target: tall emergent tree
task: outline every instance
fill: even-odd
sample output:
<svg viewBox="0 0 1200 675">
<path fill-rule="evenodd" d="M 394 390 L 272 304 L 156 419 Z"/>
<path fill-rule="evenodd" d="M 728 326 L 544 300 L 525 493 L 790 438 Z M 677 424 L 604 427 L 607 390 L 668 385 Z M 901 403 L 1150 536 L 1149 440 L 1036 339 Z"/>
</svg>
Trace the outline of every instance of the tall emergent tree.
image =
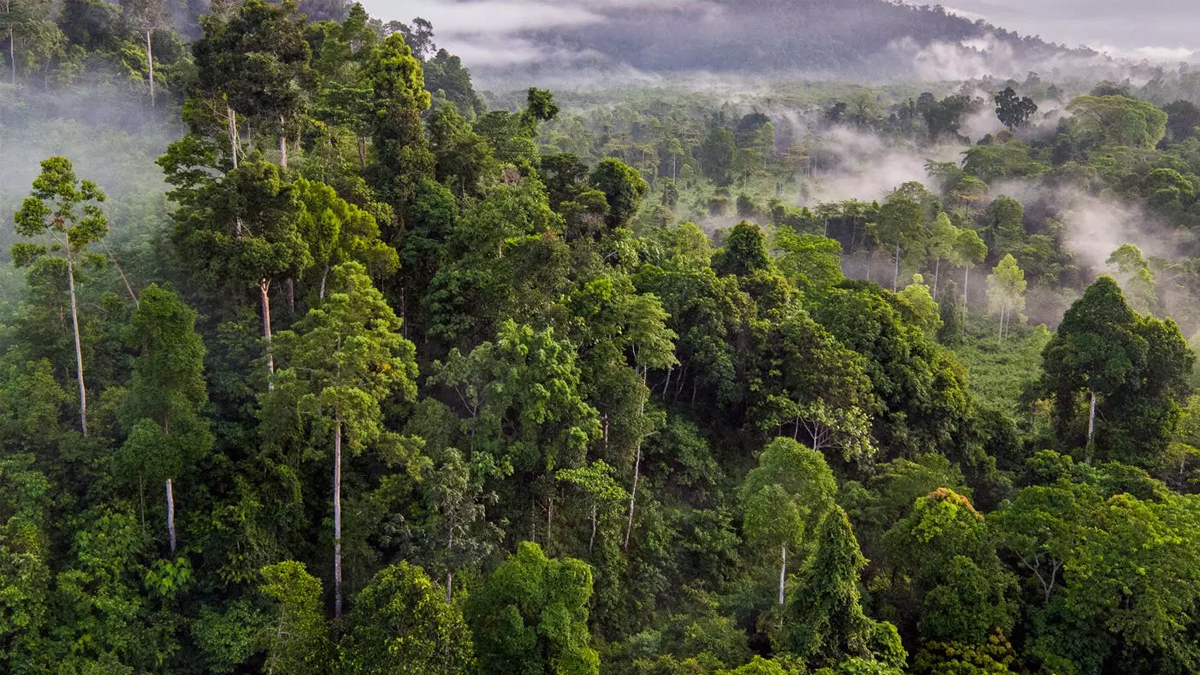
<svg viewBox="0 0 1200 675">
<path fill-rule="evenodd" d="M 273 280 L 284 274 L 297 275 L 312 264 L 312 256 L 304 237 L 300 192 L 279 167 L 259 159 L 245 162 L 222 177 L 214 178 L 193 164 L 177 163 L 173 148 L 159 161 L 167 170 L 167 180 L 178 187 L 170 196 L 181 206 L 172 215 L 176 222 L 173 238 L 187 265 L 201 284 L 219 295 L 236 297 L 248 288 L 256 288 L 259 296 L 268 371 L 274 375 L 274 358 L 271 350 L 272 330 L 270 291 Z M 188 144 L 188 136 L 180 144 Z"/>
<path fill-rule="evenodd" d="M 400 335 L 401 323 L 359 264 L 351 261 L 332 269 L 329 295 L 291 330 L 280 333 L 277 339 L 282 367 L 278 374 L 278 391 L 285 401 L 295 400 L 300 413 L 311 418 L 316 435 L 332 434 L 333 462 L 334 589 L 336 617 L 342 612 L 341 491 L 343 440 L 355 455 L 378 442 L 397 440 L 383 428 L 382 404 L 388 400 L 413 401 L 416 396 L 417 369 L 414 345 Z"/>
<path fill-rule="evenodd" d="M 304 105 L 303 85 L 310 71 L 311 49 L 304 37 L 304 21 L 294 0 L 286 0 L 279 5 L 269 4 L 264 0 L 245 0 L 231 18 L 224 20 L 218 15 L 210 14 L 203 19 L 204 36 L 193 45 L 200 90 L 224 103 L 233 166 L 238 166 L 239 140 L 238 114 L 248 116 L 262 127 L 277 129 L 280 141 L 280 163 L 286 167 L 288 134 Z"/>
<path fill-rule="evenodd" d="M 969 283 L 972 267 L 984 261 L 988 253 L 988 249 L 984 241 L 976 231 L 968 228 L 959 229 L 953 248 L 953 261 L 964 268 L 964 278 L 962 302 L 963 320 L 963 326 L 964 332 L 968 316 L 969 290 Z"/>
<path fill-rule="evenodd" d="M 994 96 L 997 117 L 1010 131 L 1014 131 L 1025 124 L 1038 110 L 1037 104 L 1030 97 L 1019 97 L 1011 86 Z"/>
<path fill-rule="evenodd" d="M 820 453 L 804 446 L 792 439 L 777 438 L 760 454 L 758 466 L 749 473 L 739 489 L 738 497 L 745 514 L 745 529 L 749 539 L 761 547 L 768 557 L 777 550 L 780 554 L 778 604 L 783 607 L 786 597 L 787 562 L 790 551 L 794 558 L 806 552 L 804 546 L 805 534 L 814 530 L 832 506 L 836 485 L 831 471 Z"/>
<path fill-rule="evenodd" d="M 170 20 L 165 0 L 121 0 L 121 5 L 124 16 L 131 29 L 144 33 L 145 39 L 149 90 L 151 107 L 155 107 L 155 90 L 154 67 L 152 38 L 154 32 Z"/>
<path fill-rule="evenodd" d="M 28 242 L 15 244 L 10 252 L 17 266 L 28 266 L 48 255 L 65 265 L 69 292 L 80 404 L 80 424 L 83 435 L 87 437 L 87 400 L 76 291 L 76 273 L 88 256 L 87 246 L 103 238 L 108 232 L 108 221 L 100 205 L 107 197 L 93 181 L 77 179 L 70 159 L 57 156 L 43 161 L 41 174 L 34 180 L 32 192 L 15 215 L 16 232 L 21 236 L 38 239 L 39 243 Z"/>
<path fill-rule="evenodd" d="M 1061 442 L 1077 447 L 1080 395 L 1086 400 L 1086 457 L 1089 461 L 1095 456 L 1151 466 L 1167 446 L 1189 391 L 1187 380 L 1195 360 L 1174 321 L 1142 317 L 1128 307 L 1115 280 L 1106 276 L 1098 279 L 1066 313 L 1056 335 L 1043 352 L 1043 389 L 1055 399 L 1056 428 Z M 1097 426 L 1106 431 L 1102 443 L 1098 442 Z"/>
<path fill-rule="evenodd" d="M 173 482 L 189 463 L 199 458 L 211 449 L 213 441 L 207 422 L 200 417 L 200 409 L 208 400 L 203 371 L 205 348 L 201 337 L 194 329 L 196 314 L 170 291 L 151 284 L 141 295 L 130 326 L 129 342 L 141 353 L 134 363 L 132 384 L 127 402 L 127 413 L 134 427 L 121 453 L 122 458 L 138 471 L 139 477 L 165 481 L 169 546 L 172 553 L 176 550 L 175 508 Z"/>
<path fill-rule="evenodd" d="M 433 179 L 436 160 L 428 148 L 425 132 L 420 115 L 431 106 L 431 95 L 425 88 L 421 65 L 399 34 L 393 34 L 373 49 L 367 57 L 362 72 L 363 81 L 370 92 L 368 96 L 371 114 L 372 158 L 367 171 L 368 180 L 386 201 L 396 207 L 402 206 L 415 195 L 417 186 L 425 179 Z"/>
<path fill-rule="evenodd" d="M 1024 293 L 1027 287 L 1024 273 L 1013 256 L 1009 253 L 997 265 L 992 274 L 988 276 L 988 298 L 991 311 L 998 315 L 1000 321 L 999 338 L 1002 342 L 1007 336 L 1014 312 L 1020 320 L 1025 304 Z"/>
</svg>

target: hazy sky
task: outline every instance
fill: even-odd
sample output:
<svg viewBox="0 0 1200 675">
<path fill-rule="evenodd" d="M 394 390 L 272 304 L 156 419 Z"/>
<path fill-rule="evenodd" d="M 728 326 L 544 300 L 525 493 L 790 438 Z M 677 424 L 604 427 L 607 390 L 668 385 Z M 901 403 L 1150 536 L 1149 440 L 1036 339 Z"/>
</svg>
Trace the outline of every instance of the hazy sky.
<svg viewBox="0 0 1200 675">
<path fill-rule="evenodd" d="M 1183 59 L 1200 48 L 1200 0 L 944 0 L 943 5 L 973 18 L 981 17 L 999 26 L 1073 47 L 1083 44 L 1111 50 L 1115 55 L 1142 56 L 1164 60 Z M 703 0 L 361 0 L 372 14 L 387 19 L 409 20 L 418 15 L 433 21 L 440 43 L 469 59 L 472 42 L 491 41 L 493 47 L 504 33 L 525 27 L 555 25 L 585 25 L 602 19 L 594 9 L 615 6 L 681 6 L 704 5 Z M 513 53 L 514 61 L 522 55 Z"/>
<path fill-rule="evenodd" d="M 999 26 L 1025 34 L 1032 34 L 1073 47 L 1083 44 L 1099 48 L 1110 47 L 1115 50 L 1130 51 L 1148 49 L 1194 51 L 1200 49 L 1200 34 L 1196 29 L 1200 21 L 1200 3 L 1195 0 L 947 0 L 943 5 L 973 16 L 978 15 Z"/>
</svg>

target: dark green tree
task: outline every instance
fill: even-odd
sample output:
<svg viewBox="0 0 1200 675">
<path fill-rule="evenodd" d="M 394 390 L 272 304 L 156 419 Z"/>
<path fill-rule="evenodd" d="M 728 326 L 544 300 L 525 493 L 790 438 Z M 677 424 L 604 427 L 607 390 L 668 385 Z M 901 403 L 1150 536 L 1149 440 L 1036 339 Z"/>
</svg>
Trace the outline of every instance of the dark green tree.
<svg viewBox="0 0 1200 675">
<path fill-rule="evenodd" d="M 1023 126 L 1038 110 L 1037 104 L 1028 97 L 1019 97 L 1011 86 L 994 96 L 997 117 L 1011 132 Z"/>
<path fill-rule="evenodd" d="M 592 573 L 588 565 L 576 559 L 548 559 L 537 544 L 522 542 L 517 552 L 491 574 L 482 588 L 471 595 L 467 605 L 467 616 L 473 631 L 480 672 L 486 675 L 597 675 L 600 667 L 598 653 L 590 646 L 591 637 L 588 627 L 588 604 L 592 594 Z"/>
<path fill-rule="evenodd" d="M 472 638 L 458 606 L 445 602 L 434 585 L 421 568 L 402 562 L 379 572 L 367 587 L 356 596 L 348 633 L 340 645 L 340 672 L 356 675 L 410 674 L 415 675 L 457 675 L 470 669 L 474 663 Z"/>
<path fill-rule="evenodd" d="M 402 441 L 383 427 L 383 405 L 389 401 L 411 402 L 415 399 L 417 370 L 414 345 L 400 336 L 401 323 L 359 264 L 351 262 L 334 268 L 330 294 L 292 329 L 278 335 L 281 364 L 276 395 L 282 405 L 294 400 L 297 413 L 312 420 L 313 434 L 320 439 L 332 435 L 335 617 L 342 615 L 341 496 L 344 439 L 353 455 L 378 444 L 397 445 Z"/>
<path fill-rule="evenodd" d="M 608 158 L 601 161 L 591 173 L 589 180 L 594 187 L 604 194 L 609 207 L 606 219 L 609 228 L 626 227 L 637 213 L 643 197 L 648 189 L 648 185 L 637 170 L 614 158 Z"/>
<path fill-rule="evenodd" d="M 835 506 L 824 517 L 815 533 L 815 553 L 812 561 L 804 570 L 798 583 L 789 595 L 784 624 L 786 633 L 786 650 L 800 658 L 812 667 L 830 665 L 851 657 L 869 658 L 873 623 L 863 612 L 859 598 L 859 573 L 866 564 L 845 513 L 841 508 Z"/>
<path fill-rule="evenodd" d="M 136 473 L 139 481 L 165 482 L 169 550 L 174 555 L 176 548 L 175 503 L 173 481 L 212 449 L 213 439 L 207 421 L 201 417 L 201 408 L 209 401 L 203 371 L 206 351 L 201 337 L 195 330 L 196 313 L 188 307 L 171 291 L 152 285 L 141 293 L 129 330 L 129 343 L 140 353 L 133 366 L 133 379 L 126 405 L 126 414 L 133 428 L 116 459 L 118 465 Z"/>
<path fill-rule="evenodd" d="M 1056 430 L 1062 443 L 1068 446 L 1086 445 L 1086 458 L 1119 459 L 1149 465 L 1162 453 L 1175 425 L 1188 390 L 1187 377 L 1195 360 L 1174 321 L 1141 317 L 1128 307 L 1114 279 L 1101 276 L 1067 312 L 1056 335 L 1044 351 L 1042 388 L 1054 397 Z M 1080 396 L 1086 411 L 1082 416 L 1086 433 L 1081 432 Z"/>
</svg>

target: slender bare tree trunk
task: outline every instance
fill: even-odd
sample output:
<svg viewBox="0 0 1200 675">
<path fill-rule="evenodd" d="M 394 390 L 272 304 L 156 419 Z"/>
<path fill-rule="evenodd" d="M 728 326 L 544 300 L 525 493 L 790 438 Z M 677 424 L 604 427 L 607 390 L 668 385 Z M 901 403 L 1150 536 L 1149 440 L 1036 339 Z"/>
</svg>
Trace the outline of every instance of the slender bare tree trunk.
<svg viewBox="0 0 1200 675">
<path fill-rule="evenodd" d="M 80 415 L 82 433 L 84 437 L 88 437 L 87 418 L 87 400 L 78 316 L 73 262 L 68 256 L 68 275 L 72 322 L 74 335 L 74 344 L 77 363 L 77 376 L 81 408 Z"/>
<path fill-rule="evenodd" d="M 280 133 L 280 142 L 281 166 L 285 168 L 288 166 L 288 158 L 287 137 L 285 129 L 285 119 L 281 114 L 279 119 L 281 124 Z"/>
<path fill-rule="evenodd" d="M 963 306 L 963 317 L 962 334 L 965 339 L 967 321 L 969 316 L 969 285 L 970 265 L 965 266 L 964 279 Z"/>
<path fill-rule="evenodd" d="M 8 30 L 8 34 L 10 45 L 10 51 L 11 81 L 12 85 L 16 86 L 16 74 L 15 51 L 15 41 L 13 27 L 11 24 Z"/>
<path fill-rule="evenodd" d="M 230 138 L 230 146 L 233 164 L 233 168 L 237 170 L 239 163 L 237 148 L 238 144 L 238 135 L 237 128 L 236 113 L 231 107 L 227 105 L 227 114 L 228 130 Z"/>
<path fill-rule="evenodd" d="M 327 279 L 330 269 L 330 265 L 326 263 L 322 277 L 319 292 L 319 299 L 324 299 L 326 291 L 326 285 Z"/>
<path fill-rule="evenodd" d="M 1087 446 L 1088 450 L 1087 463 L 1090 464 L 1094 450 L 1094 426 L 1096 411 L 1097 398 L 1095 390 L 1091 390 L 1090 395 L 1089 418 L 1088 427 Z"/>
<path fill-rule="evenodd" d="M 630 540 L 634 516 L 636 494 L 638 486 L 640 470 L 641 448 L 641 442 L 639 439 L 637 450 L 635 465 L 635 474 L 633 480 L 630 500 L 629 503 L 627 529 L 624 540 L 623 549 L 627 552 Z"/>
<path fill-rule="evenodd" d="M 275 373 L 271 343 L 272 338 L 269 292 L 270 282 L 268 279 L 262 279 L 259 284 L 261 297 L 263 328 L 264 340 L 266 344 L 267 355 L 267 363 L 269 374 L 268 390 L 273 390 L 273 377 Z"/>
<path fill-rule="evenodd" d="M 936 303 L 937 298 L 937 294 L 939 282 L 940 270 L 940 258 L 938 258 L 935 263 L 935 279 L 933 289 L 933 297 Z"/>
<path fill-rule="evenodd" d="M 446 602 L 448 605 L 452 603 L 453 572 L 448 555 L 446 582 Z M 450 534 L 448 538 L 447 549 L 448 553 L 452 553 L 453 547 L 453 525 L 450 530 Z"/>
<path fill-rule="evenodd" d="M 334 512 L 334 564 L 335 618 L 340 618 L 342 611 L 342 569 L 341 546 L 341 462 L 342 428 L 340 420 L 335 423 L 334 454 L 333 500 Z"/>
<path fill-rule="evenodd" d="M 785 604 L 785 587 L 786 579 L 787 557 L 787 549 L 786 544 L 781 547 L 781 565 L 779 587 L 779 593 L 778 602 L 781 607 Z"/>
<path fill-rule="evenodd" d="M 153 109 L 155 106 L 155 88 L 153 64 L 152 45 L 152 31 L 148 28 L 146 32 L 147 59 L 148 67 L 148 76 L 150 92 L 151 106 Z"/>
<path fill-rule="evenodd" d="M 361 169 L 365 170 L 367 167 L 366 144 L 365 138 L 356 135 L 356 139 L 357 143 Z"/>
<path fill-rule="evenodd" d="M 135 304 L 136 307 L 140 307 L 140 301 L 136 294 L 133 290 L 131 285 L 114 255 L 107 245 L 102 243 L 121 279 Z"/>
<path fill-rule="evenodd" d="M 591 526 L 592 524 L 591 534 L 588 551 L 590 556 L 593 550 L 597 531 L 598 511 L 598 506 L 593 500 L 591 518 Z"/>
<path fill-rule="evenodd" d="M 900 244 L 899 238 L 896 245 L 895 260 L 895 268 L 893 286 L 893 290 L 894 292 L 898 291 L 898 284 L 900 268 Z"/>
<path fill-rule="evenodd" d="M 167 520 L 170 552 L 174 554 L 176 550 L 176 532 L 174 516 L 175 510 L 173 495 L 173 487 L 171 479 L 166 479 L 166 486 L 167 512 Z"/>
<path fill-rule="evenodd" d="M 635 464 L 635 472 L 633 480 L 629 505 L 627 529 L 623 546 L 623 550 L 627 551 L 630 541 L 634 516 L 636 495 L 639 480 L 640 470 L 640 463 L 642 451 L 642 445 L 644 437 L 639 434 L 637 445 Z M 645 414 L 646 401 L 649 397 L 648 392 L 646 397 L 641 403 L 640 410 L 640 414 L 643 418 Z M 643 368 L 643 387 L 645 387 L 648 377 L 648 368 Z M 693 405 L 694 403 L 695 391 L 693 388 Z"/>
</svg>

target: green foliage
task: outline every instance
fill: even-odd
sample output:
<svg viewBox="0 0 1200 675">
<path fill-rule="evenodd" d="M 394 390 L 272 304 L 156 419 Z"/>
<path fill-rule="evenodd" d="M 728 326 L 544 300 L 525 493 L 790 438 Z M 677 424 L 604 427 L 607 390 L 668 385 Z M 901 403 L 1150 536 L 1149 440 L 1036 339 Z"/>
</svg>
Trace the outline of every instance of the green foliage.
<svg viewBox="0 0 1200 675">
<path fill-rule="evenodd" d="M 320 601 L 321 583 L 309 574 L 302 563 L 288 561 L 264 567 L 261 571 L 262 579 L 257 591 L 274 605 L 270 621 L 262 630 L 261 639 L 267 650 L 266 667 L 271 672 L 299 675 L 328 672 L 332 655 L 330 636 Z"/>
<path fill-rule="evenodd" d="M 1165 449 L 1187 395 L 1187 377 L 1195 360 L 1174 321 L 1142 317 L 1128 307 L 1117 284 L 1109 277 L 1101 277 L 1067 313 L 1054 338 L 1043 353 L 1043 390 L 1054 396 L 1056 432 L 1067 449 L 1087 445 L 1089 458 L 1095 456 L 1151 466 Z M 1079 411 L 1082 396 L 1084 405 L 1096 407 L 1094 417 L 1089 410 Z"/>
<path fill-rule="evenodd" d="M 414 673 L 451 675 L 467 671 L 473 666 L 473 649 L 470 633 L 457 606 L 446 603 L 421 569 L 402 562 L 381 571 L 356 598 L 348 634 L 339 647 L 340 657 L 339 672 L 380 674 L 393 673 Z"/>
<path fill-rule="evenodd" d="M 1038 110 L 1037 104 L 1028 97 L 1019 97 L 1011 86 L 995 96 L 997 119 L 1011 131 L 1014 131 L 1025 124 Z"/>
<path fill-rule="evenodd" d="M 584 675 L 599 673 L 599 657 L 590 644 L 590 636 L 587 629 L 588 603 L 592 593 L 592 572 L 585 563 L 572 559 L 548 559 L 537 544 L 523 542 L 516 553 L 497 569 L 482 588 L 470 597 L 467 608 L 468 619 L 474 633 L 480 671 L 487 674 L 516 673 L 567 675 Z"/>
<path fill-rule="evenodd" d="M 1075 98 L 1066 109 L 1073 114 L 1085 133 L 1094 136 L 1101 144 L 1108 145 L 1154 148 L 1165 135 L 1168 115 L 1150 103 L 1125 96 L 1102 96 L 1089 95 Z"/>
<path fill-rule="evenodd" d="M 896 523 L 884 536 L 884 545 L 889 565 L 905 574 L 922 608 L 918 626 L 919 633 L 926 639 L 959 642 L 966 644 L 984 644 L 992 628 L 1010 629 L 1014 620 L 1011 597 L 1012 575 L 998 559 L 984 520 L 967 499 L 951 490 L 942 488 L 916 501 L 911 513 Z"/>
<path fill-rule="evenodd" d="M 0 6 L 0 113 L 0 211 L 17 214 L 0 256 L 0 662 L 16 673 L 480 672 L 657 674 L 1186 673 L 1197 671 L 1196 485 L 1200 438 L 1193 358 L 1181 336 L 1200 322 L 1192 235 L 1200 226 L 1199 75 L 1134 65 L 1125 84 L 1102 84 L 1052 121 L 1034 110 L 1058 108 L 1090 83 L 1027 78 L 934 87 L 774 81 L 763 93 L 695 92 L 681 86 L 475 93 L 467 64 L 436 45 L 429 21 L 385 23 L 339 0 L 216 2 L 197 24 L 198 3 L 13 0 Z M 1121 246 L 1107 262 L 1117 280 L 1098 280 L 1077 235 L 1113 203 L 1150 219 L 1179 246 Z M 927 163 L 928 184 L 884 185 L 886 160 L 912 153 L 962 160 Z M 847 0 L 844 14 L 883 12 L 976 31 L 945 12 Z M 993 102 L 1006 131 L 968 139 Z M 585 37 L 609 49 L 629 46 L 597 23 Z M 787 110 L 821 111 L 802 128 Z M 167 554 L 162 520 L 183 544 Z M 751 2 L 725 18 L 763 16 Z M 836 51 L 819 40 L 792 55 Z M 147 160 L 159 154 L 168 193 Z M 1024 204 L 999 194 L 1018 182 Z M 841 193 L 879 201 L 820 201 Z M 992 101 L 959 92 L 999 89 Z"/>
<path fill-rule="evenodd" d="M 867 562 L 862 556 L 846 515 L 838 506 L 825 515 L 816 533 L 816 551 L 812 561 L 805 569 L 799 584 L 793 588 L 786 611 L 787 650 L 811 665 L 824 665 L 852 658 L 870 657 L 872 622 L 865 616 L 859 603 L 859 572 Z"/>
</svg>

